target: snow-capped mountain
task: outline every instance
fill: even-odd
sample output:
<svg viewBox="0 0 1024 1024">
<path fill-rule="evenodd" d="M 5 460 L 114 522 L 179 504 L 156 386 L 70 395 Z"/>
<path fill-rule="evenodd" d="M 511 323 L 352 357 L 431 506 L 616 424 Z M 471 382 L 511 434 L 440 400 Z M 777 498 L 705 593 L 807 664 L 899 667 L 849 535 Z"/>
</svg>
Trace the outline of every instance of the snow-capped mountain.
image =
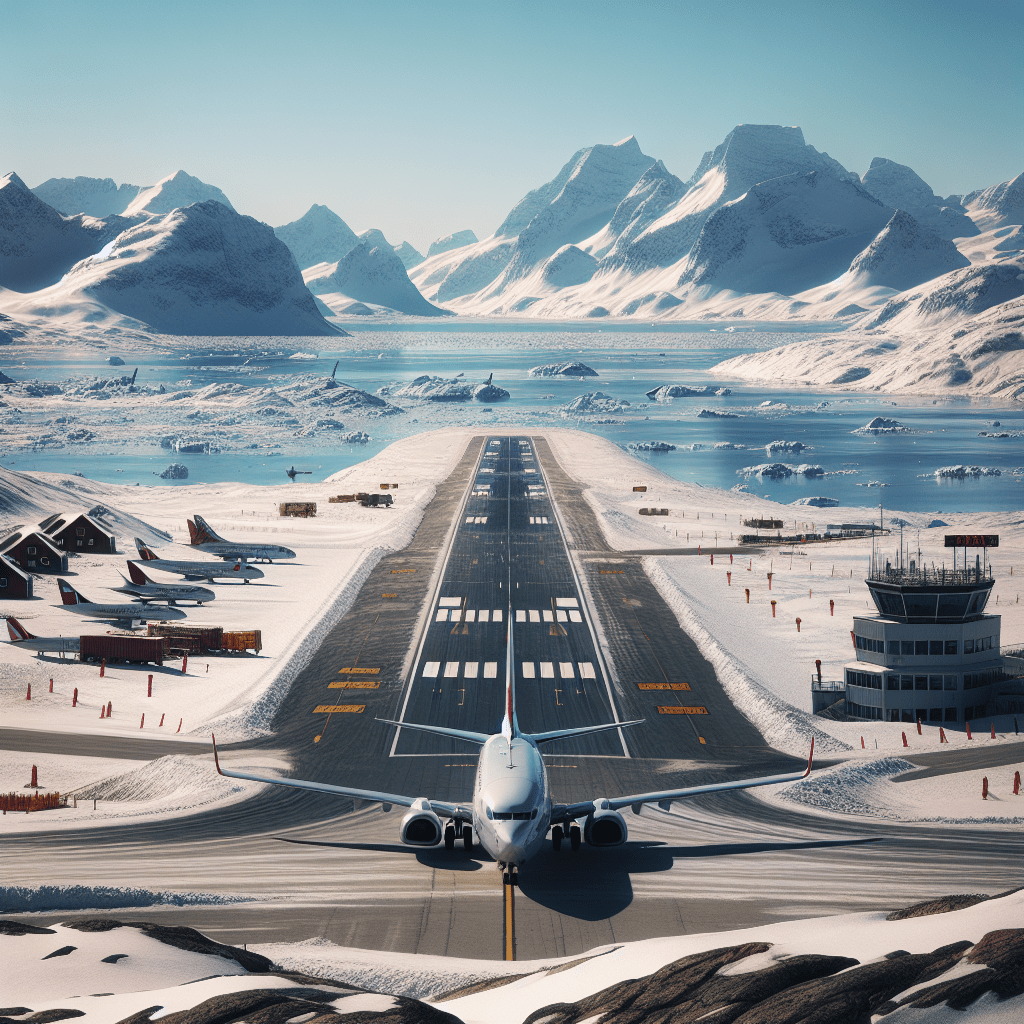
<svg viewBox="0 0 1024 1024">
<path fill-rule="evenodd" d="M 849 268 L 849 276 L 858 278 L 865 285 L 887 287 L 899 291 L 913 288 L 941 275 L 970 265 L 970 261 L 964 257 L 951 241 L 924 227 L 909 213 L 899 208 L 885 227 L 873 240 L 868 247 L 855 257 Z"/>
<path fill-rule="evenodd" d="M 643 154 L 634 136 L 612 145 L 596 145 L 578 151 L 552 180 L 527 194 L 510 212 L 494 235 L 484 241 L 435 254 L 414 270 L 412 278 L 428 297 L 442 302 L 485 289 L 488 302 L 503 294 L 511 283 L 528 276 L 565 244 L 577 244 L 606 227 L 617 207 L 655 160 Z"/>
<path fill-rule="evenodd" d="M 976 224 L 984 230 L 1009 225 L 1024 225 L 1024 172 L 1013 179 L 993 186 L 985 190 L 964 196 L 962 201 Z"/>
<path fill-rule="evenodd" d="M 835 279 L 845 272 L 854 258 L 882 231 L 895 212 L 868 193 L 857 181 L 839 177 L 829 170 L 784 175 L 754 186 L 743 197 L 718 209 L 706 222 L 678 285 L 705 285 L 747 293 L 776 292 L 792 295 Z"/>
<path fill-rule="evenodd" d="M 427 257 L 429 257 L 478 242 L 478 238 L 472 230 L 466 229 L 439 238 L 433 241 L 428 248 Z"/>
<path fill-rule="evenodd" d="M 359 236 L 360 242 L 338 262 L 316 265 L 304 271 L 303 275 L 307 288 L 331 305 L 330 297 L 335 296 L 345 304 L 344 300 L 351 299 L 382 306 L 407 314 L 425 316 L 447 315 L 447 311 L 439 308 L 428 301 L 411 282 L 401 259 L 379 230 L 372 229 Z"/>
<path fill-rule="evenodd" d="M 885 205 L 909 212 L 924 227 L 947 239 L 977 235 L 979 230 L 959 203 L 940 198 L 933 193 L 931 187 L 909 167 L 885 158 L 875 157 L 861 181 L 865 188 Z"/>
<path fill-rule="evenodd" d="M 58 283 L 23 297 L 18 312 L 36 316 L 59 309 L 62 316 L 102 321 L 116 315 L 128 317 L 160 333 L 198 335 L 325 335 L 338 333 L 317 310 L 314 298 L 305 287 L 291 253 L 267 225 L 237 213 L 218 201 L 210 200 L 147 219 L 119 233 L 101 251 L 76 263 Z"/>
<path fill-rule="evenodd" d="M 304 270 L 321 263 L 333 263 L 341 259 L 359 243 L 359 239 L 345 221 L 326 206 L 313 204 L 307 212 L 298 220 L 274 229 L 275 234 L 289 247 L 299 267 Z"/>
<path fill-rule="evenodd" d="M 98 251 L 105 242 L 104 224 L 99 221 L 81 216 L 65 217 L 37 197 L 14 172 L 0 178 L 0 286 L 19 292 L 28 292 L 56 283 L 67 270 L 81 259 Z"/>
<path fill-rule="evenodd" d="M 392 247 L 399 257 L 407 271 L 423 262 L 425 257 L 420 253 L 407 241 L 403 241 L 400 245 Z"/>
<path fill-rule="evenodd" d="M 64 215 L 84 214 L 103 219 L 113 214 L 122 214 L 142 190 L 142 186 L 124 183 L 119 186 L 110 178 L 96 178 L 79 176 L 74 178 L 51 178 L 32 189 L 33 193 L 43 201 Z"/>
<path fill-rule="evenodd" d="M 141 213 L 156 214 L 164 214 L 176 209 L 211 200 L 218 202 L 230 210 L 235 210 L 224 193 L 215 186 L 207 184 L 183 171 L 179 170 L 150 187 L 141 189 L 138 194 L 123 212 L 126 217 Z"/>
</svg>

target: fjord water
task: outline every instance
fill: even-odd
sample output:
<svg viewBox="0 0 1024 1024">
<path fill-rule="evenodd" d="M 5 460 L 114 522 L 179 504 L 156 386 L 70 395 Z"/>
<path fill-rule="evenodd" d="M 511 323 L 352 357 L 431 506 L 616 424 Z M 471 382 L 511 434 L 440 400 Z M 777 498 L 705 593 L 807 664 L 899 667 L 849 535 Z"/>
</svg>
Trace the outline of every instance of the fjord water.
<svg viewBox="0 0 1024 1024">
<path fill-rule="evenodd" d="M 1004 510 L 1024 507 L 1024 445 L 1021 438 L 979 437 L 998 420 L 1001 430 L 1024 430 L 1024 410 L 993 402 L 815 391 L 810 388 L 754 386 L 707 373 L 712 366 L 730 356 L 794 341 L 794 335 L 760 331 L 648 331 L 626 333 L 564 325 L 516 330 L 382 329 L 380 324 L 358 336 L 367 349 L 332 352 L 270 345 L 286 339 L 238 339 L 234 349 L 218 338 L 215 350 L 142 357 L 116 369 L 90 356 L 58 363 L 28 360 L 7 372 L 17 379 L 59 380 L 82 375 L 113 376 L 139 367 L 138 383 L 194 390 L 214 382 L 274 387 L 304 373 L 329 375 L 338 360 L 337 378 L 368 392 L 424 374 L 483 380 L 489 375 L 512 396 L 501 404 L 395 402 L 407 412 L 386 418 L 345 418 L 346 428 L 366 430 L 374 440 L 365 446 L 339 446 L 327 437 L 305 438 L 282 434 L 274 451 L 235 448 L 215 454 L 179 456 L 189 467 L 188 483 L 239 480 L 254 483 L 281 483 L 287 466 L 310 470 L 314 481 L 365 459 L 398 437 L 446 426 L 492 430 L 575 426 L 621 445 L 658 440 L 678 447 L 675 451 L 638 456 L 676 479 L 727 489 L 744 484 L 750 492 L 785 503 L 818 494 L 851 505 L 938 512 Z M 5 448 L 0 464 L 11 469 L 77 472 L 109 482 L 155 484 L 170 455 L 158 446 L 159 427 L 143 428 L 151 413 L 140 410 L 116 445 L 100 442 L 52 451 Z M 630 404 L 627 410 L 597 417 L 565 418 L 561 409 L 576 396 L 597 390 Z M 598 371 L 598 376 L 579 379 L 528 377 L 531 366 L 579 359 Z M 732 388 L 731 396 L 699 395 L 653 404 L 644 393 L 662 384 Z M 765 463 L 821 465 L 826 476 L 767 479 L 741 471 Z M 999 469 L 1001 475 L 959 481 L 936 479 L 934 470 L 957 463 Z M 877 414 L 901 421 L 912 433 L 881 436 L 851 434 Z M 125 417 L 125 410 L 98 403 L 76 403 L 82 422 Z M 772 441 L 800 442 L 808 447 L 800 453 L 765 453 Z M 732 414 L 735 418 L 699 417 L 703 409 Z"/>
</svg>

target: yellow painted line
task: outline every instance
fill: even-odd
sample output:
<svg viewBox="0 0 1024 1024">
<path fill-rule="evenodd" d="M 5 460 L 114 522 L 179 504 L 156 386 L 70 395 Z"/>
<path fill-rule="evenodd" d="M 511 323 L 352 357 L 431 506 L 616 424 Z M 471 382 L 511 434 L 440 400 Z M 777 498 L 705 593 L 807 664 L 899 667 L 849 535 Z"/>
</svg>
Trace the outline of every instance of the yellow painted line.
<svg viewBox="0 0 1024 1024">
<path fill-rule="evenodd" d="M 704 737 L 700 736 L 698 737 L 700 744 L 705 744 L 706 746 L 706 741 Z"/>
<path fill-rule="evenodd" d="M 380 687 L 380 682 L 376 680 L 346 680 L 344 681 L 336 681 L 329 683 L 328 688 L 333 689 L 376 689 Z"/>
<path fill-rule="evenodd" d="M 319 705 L 314 708 L 314 713 L 361 713 L 365 710 L 365 705 Z"/>
<path fill-rule="evenodd" d="M 704 707 L 670 706 L 658 706 L 657 711 L 661 714 L 690 715 L 707 715 L 709 711 Z"/>
<path fill-rule="evenodd" d="M 659 690 L 688 691 L 691 689 L 688 683 L 638 683 L 638 689 L 643 691 L 652 690 Z"/>
<path fill-rule="evenodd" d="M 395 593 L 382 593 L 382 598 L 389 599 L 396 598 L 398 595 Z"/>
<path fill-rule="evenodd" d="M 375 675 L 379 674 L 381 670 L 379 667 L 343 667 L 338 670 L 339 674 L 352 674 Z"/>
<path fill-rule="evenodd" d="M 407 568 L 405 569 L 397 569 L 391 570 L 391 574 L 413 573 L 417 570 L 414 568 Z"/>
<path fill-rule="evenodd" d="M 504 960 L 509 961 L 515 961 L 514 909 L 514 887 L 510 885 L 504 885 Z"/>
<path fill-rule="evenodd" d="M 600 570 L 600 574 L 624 574 L 624 570 Z"/>
</svg>

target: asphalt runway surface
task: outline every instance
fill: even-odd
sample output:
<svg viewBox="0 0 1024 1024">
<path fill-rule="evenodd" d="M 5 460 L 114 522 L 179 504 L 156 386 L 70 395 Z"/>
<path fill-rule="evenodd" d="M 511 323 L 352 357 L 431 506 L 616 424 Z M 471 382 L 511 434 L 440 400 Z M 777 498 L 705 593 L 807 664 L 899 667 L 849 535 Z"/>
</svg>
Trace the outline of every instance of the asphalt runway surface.
<svg viewBox="0 0 1024 1024">
<path fill-rule="evenodd" d="M 620 794 L 794 770 L 800 762 L 773 750 L 726 698 L 717 678 L 644 573 L 640 553 L 610 550 L 579 483 L 562 471 L 543 438 L 495 435 L 476 437 L 428 507 L 409 547 L 380 561 L 353 604 L 294 683 L 275 720 L 275 735 L 248 748 L 272 748 L 290 755 L 296 777 L 439 799 L 464 800 L 471 796 L 476 748 L 380 724 L 378 717 L 493 732 L 502 717 L 506 625 L 512 618 L 520 725 L 532 731 L 639 718 L 644 725 L 563 743 L 546 757 L 556 801 Z M 111 885 L 256 897 L 252 903 L 107 911 L 116 917 L 188 924 L 228 942 L 291 941 L 321 936 L 340 945 L 496 959 L 502 956 L 503 891 L 497 867 L 479 850 L 410 849 L 397 842 L 401 811 L 274 788 L 243 802 L 183 818 L 90 828 L 84 807 L 81 826 L 49 834 L 9 833 L 4 847 L 7 884 Z M 949 891 L 1003 891 L 1018 884 L 1019 832 L 1004 828 L 958 828 L 825 818 L 766 805 L 748 793 L 724 793 L 626 816 L 631 841 L 616 850 L 544 851 L 524 867 L 515 908 L 519 958 L 571 955 L 607 942 L 755 925 L 781 919 L 897 907 Z M 244 765 L 245 749 L 224 750 L 226 764 Z M 9 729 L 0 740 L 30 742 Z"/>
</svg>

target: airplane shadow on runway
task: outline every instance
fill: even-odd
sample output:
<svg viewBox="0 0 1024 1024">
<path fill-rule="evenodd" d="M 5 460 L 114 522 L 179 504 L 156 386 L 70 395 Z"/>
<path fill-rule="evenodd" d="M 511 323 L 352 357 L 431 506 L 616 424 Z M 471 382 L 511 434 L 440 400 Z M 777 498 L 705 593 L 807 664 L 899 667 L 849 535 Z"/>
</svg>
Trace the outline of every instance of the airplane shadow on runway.
<svg viewBox="0 0 1024 1024">
<path fill-rule="evenodd" d="M 568 917 L 590 921 L 604 920 L 625 910 L 634 899 L 630 875 L 670 870 L 676 859 L 714 858 L 747 854 L 800 851 L 864 845 L 881 841 L 881 837 L 789 842 L 760 842 L 686 846 L 673 846 L 653 841 L 629 841 L 620 847 L 603 849 L 584 846 L 576 854 L 564 848 L 557 854 L 549 844 L 523 867 L 520 873 L 520 889 L 531 901 Z M 437 870 L 474 871 L 493 860 L 478 844 L 468 853 L 459 846 L 454 852 L 439 848 L 416 848 L 398 844 L 315 841 L 279 838 L 281 842 L 388 853 L 413 853 L 420 863 Z"/>
</svg>

